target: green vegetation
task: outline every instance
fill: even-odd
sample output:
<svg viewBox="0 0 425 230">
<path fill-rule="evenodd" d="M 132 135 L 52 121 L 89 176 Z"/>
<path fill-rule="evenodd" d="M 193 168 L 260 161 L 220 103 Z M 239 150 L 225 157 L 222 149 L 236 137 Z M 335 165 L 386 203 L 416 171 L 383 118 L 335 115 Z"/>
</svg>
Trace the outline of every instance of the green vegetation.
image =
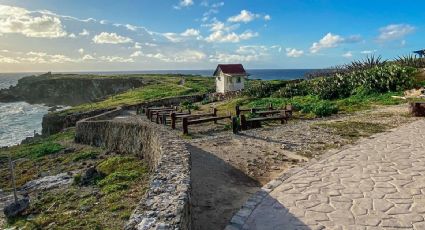
<svg viewBox="0 0 425 230">
<path fill-rule="evenodd" d="M 187 76 L 183 77 L 178 77 L 175 75 L 170 76 L 156 75 L 147 75 L 149 76 L 142 75 L 141 77 L 150 81 L 149 85 L 131 90 L 117 95 L 112 96 L 102 101 L 80 105 L 64 111 L 59 112 L 65 114 L 75 112 L 87 111 L 97 109 L 112 108 L 123 105 L 131 105 L 141 103 L 141 102 L 169 97 L 206 93 L 214 91 L 214 79 L 206 77 L 191 77 Z"/>
<path fill-rule="evenodd" d="M 362 137 L 368 137 L 374 134 L 378 133 L 383 132 L 388 129 L 388 127 L 380 124 L 367 122 L 345 121 L 340 122 L 327 122 L 315 124 L 315 126 L 319 126 L 324 128 L 331 129 L 335 134 L 339 135 L 344 138 L 354 141 Z"/>
<path fill-rule="evenodd" d="M 8 220 L 7 227 L 15 227 L 19 229 L 114 229 L 118 226 L 123 226 L 147 189 L 149 174 L 147 166 L 143 160 L 131 155 L 117 155 L 113 153 L 107 153 L 101 149 L 73 143 L 74 129 L 70 129 L 63 132 L 36 141 L 30 144 L 25 144 L 0 150 L 0 187 L 7 192 L 11 192 L 11 183 L 9 178 L 8 163 L 7 159 L 9 154 L 15 160 L 16 182 L 19 187 L 32 180 L 46 176 L 55 175 L 66 172 L 76 172 L 73 184 L 46 191 L 30 192 L 31 202 L 30 207 L 21 218 Z M 94 179 L 92 184 L 84 186 L 80 185 L 86 170 L 93 165 L 102 175 Z"/>
</svg>

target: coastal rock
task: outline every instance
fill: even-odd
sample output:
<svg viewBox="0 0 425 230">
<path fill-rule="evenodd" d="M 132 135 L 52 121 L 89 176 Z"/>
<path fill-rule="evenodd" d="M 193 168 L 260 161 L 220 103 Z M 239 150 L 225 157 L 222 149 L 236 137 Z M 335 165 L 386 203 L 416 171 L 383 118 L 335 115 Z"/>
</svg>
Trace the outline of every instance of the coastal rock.
<svg viewBox="0 0 425 230">
<path fill-rule="evenodd" d="M 18 216 L 22 213 L 28 208 L 30 203 L 29 198 L 25 198 L 18 200 L 18 202 L 14 202 L 8 205 L 4 208 L 4 213 L 7 218 L 13 218 Z"/>
<path fill-rule="evenodd" d="M 72 173 L 62 173 L 54 176 L 46 176 L 39 179 L 33 180 L 28 182 L 24 185 L 21 188 L 21 190 L 28 192 L 39 190 L 48 190 L 54 188 L 65 186 L 70 184 L 73 182 L 73 178 Z"/>
</svg>

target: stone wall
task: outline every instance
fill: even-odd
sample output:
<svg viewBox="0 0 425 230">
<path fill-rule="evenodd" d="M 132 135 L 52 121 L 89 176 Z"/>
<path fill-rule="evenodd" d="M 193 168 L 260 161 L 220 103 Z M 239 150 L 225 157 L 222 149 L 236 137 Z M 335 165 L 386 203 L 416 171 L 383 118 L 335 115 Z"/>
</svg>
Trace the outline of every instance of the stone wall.
<svg viewBox="0 0 425 230">
<path fill-rule="evenodd" d="M 70 114 L 58 113 L 49 113 L 43 117 L 42 126 L 42 135 L 49 135 L 57 133 L 66 128 L 73 127 L 76 125 L 77 121 L 102 114 L 108 111 L 114 110 L 115 108 L 110 109 L 106 109 L 96 110 L 85 112 L 74 113 Z M 141 103 L 133 105 L 123 106 L 123 109 L 135 109 L 143 107 L 156 106 L 166 106 L 179 105 L 181 102 L 186 101 L 197 102 L 202 101 L 205 97 L 205 95 L 190 95 L 188 96 L 173 97 L 156 100 L 148 101 Z"/>
<path fill-rule="evenodd" d="M 119 153 L 126 153 L 135 154 L 145 159 L 148 163 L 152 172 L 151 180 L 149 189 L 133 213 L 124 229 L 141 229 L 145 230 L 156 229 L 180 229 L 182 230 L 191 229 L 191 223 L 190 200 L 191 195 L 190 178 L 190 154 L 182 140 L 176 137 L 168 130 L 164 127 L 148 121 L 142 118 L 136 117 L 116 118 L 112 120 L 104 120 L 110 119 L 112 115 L 118 114 L 122 111 L 118 108 L 117 110 L 94 117 L 78 121 L 76 127 L 76 142 L 93 145 L 106 148 Z"/>
</svg>

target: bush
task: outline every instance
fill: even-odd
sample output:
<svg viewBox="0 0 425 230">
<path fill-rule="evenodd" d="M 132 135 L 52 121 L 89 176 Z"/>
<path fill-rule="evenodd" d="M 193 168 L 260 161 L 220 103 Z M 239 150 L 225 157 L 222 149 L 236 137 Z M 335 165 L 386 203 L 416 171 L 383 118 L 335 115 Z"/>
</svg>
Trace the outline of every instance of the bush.
<svg viewBox="0 0 425 230">
<path fill-rule="evenodd" d="M 75 156 L 74 156 L 72 160 L 75 162 L 83 160 L 94 159 L 96 159 L 98 154 L 99 153 L 90 151 L 88 152 L 82 152 Z"/>
<path fill-rule="evenodd" d="M 284 87 L 277 91 L 274 95 L 275 96 L 287 98 L 291 98 L 295 96 L 304 96 L 309 94 L 309 81 L 301 81 L 303 82 L 295 83 L 290 83 L 288 84 Z"/>
<path fill-rule="evenodd" d="M 182 103 L 181 101 L 180 107 L 184 108 L 182 109 L 191 110 L 199 110 L 199 106 L 194 104 L 192 103 L 194 102 L 188 101 L 183 101 Z"/>
<path fill-rule="evenodd" d="M 39 144 L 38 144 L 35 146 L 30 150 L 33 156 L 37 157 L 37 158 L 52 154 L 54 154 L 64 149 L 60 144 L 52 142 L 47 142 Z"/>
<path fill-rule="evenodd" d="M 321 99 L 327 100 L 345 98 L 356 94 L 360 89 L 365 94 L 397 92 L 411 88 L 414 86 L 416 69 L 411 67 L 405 67 L 393 64 L 388 64 L 384 65 L 377 65 L 369 69 L 354 71 L 348 74 L 338 74 L 332 77 L 323 77 L 301 82 L 302 83 L 289 84 L 280 90 L 277 95 L 283 97 L 291 98 L 290 97 L 307 95 L 308 94 L 317 96 Z"/>
<path fill-rule="evenodd" d="M 244 95 L 251 97 L 257 98 L 268 97 L 270 96 L 276 91 L 280 88 L 287 84 L 287 82 L 283 81 L 249 81 L 246 86 L 244 91 Z"/>
<path fill-rule="evenodd" d="M 317 97 L 312 96 L 309 96 L 305 97 L 296 97 L 291 100 L 291 102 L 294 108 L 302 113 L 309 114 L 313 114 L 317 117 L 322 117 L 329 116 L 338 112 L 338 106 L 335 104 L 327 100 L 322 100 Z"/>
</svg>

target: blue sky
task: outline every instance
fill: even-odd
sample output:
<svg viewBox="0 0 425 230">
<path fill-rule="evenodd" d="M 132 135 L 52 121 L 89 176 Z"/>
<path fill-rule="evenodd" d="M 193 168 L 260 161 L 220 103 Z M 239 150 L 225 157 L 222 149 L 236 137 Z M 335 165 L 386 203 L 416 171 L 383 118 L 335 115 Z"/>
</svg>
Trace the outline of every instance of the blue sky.
<svg viewBox="0 0 425 230">
<path fill-rule="evenodd" d="M 381 55 L 385 58 L 392 58 L 411 53 L 411 51 L 424 48 L 425 1 L 377 0 L 373 1 L 349 0 L 307 0 L 303 1 L 289 0 L 231 0 L 166 0 L 146 1 L 113 0 L 94 1 L 72 0 L 33 0 L 29 1 L 0 0 L 0 72 L 45 71 L 103 71 L 126 70 L 171 69 L 213 69 L 217 63 L 242 63 L 248 68 L 317 68 L 334 66 L 371 55 Z"/>
</svg>

